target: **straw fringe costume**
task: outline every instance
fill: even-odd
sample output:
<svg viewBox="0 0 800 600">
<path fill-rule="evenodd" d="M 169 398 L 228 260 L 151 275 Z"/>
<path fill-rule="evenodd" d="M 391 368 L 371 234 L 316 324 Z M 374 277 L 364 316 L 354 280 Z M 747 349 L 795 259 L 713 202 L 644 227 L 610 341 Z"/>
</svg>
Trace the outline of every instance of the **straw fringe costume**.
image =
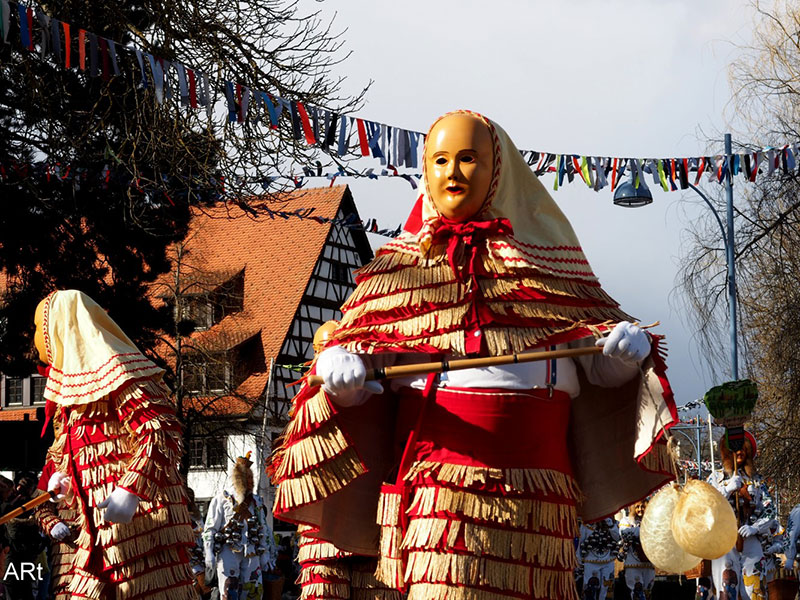
<svg viewBox="0 0 800 600">
<path fill-rule="evenodd" d="M 167 600 L 195 598 L 186 548 L 195 543 L 184 492 L 177 468 L 182 451 L 181 430 L 170 403 L 168 391 L 160 381 L 162 371 L 141 354 L 106 313 L 85 294 L 71 290 L 51 293 L 46 302 L 43 327 L 50 369 L 45 394 L 48 415 L 53 421 L 56 438 L 48 453 L 40 489 L 46 489 L 46 477 L 55 470 L 67 474 L 72 490 L 56 504 L 46 502 L 36 513 L 46 534 L 61 520 L 72 529 L 75 539 L 55 544 L 53 556 L 53 582 L 56 598 L 99 598 Z M 97 506 L 116 488 L 122 488 L 139 497 L 138 507 L 130 523 L 103 522 L 103 509 Z"/>
<path fill-rule="evenodd" d="M 653 442 L 674 420 L 674 407 L 656 342 L 640 373 L 625 384 L 603 389 L 590 383 L 592 374 L 572 367 L 581 384 L 577 400 L 557 386 L 514 389 L 451 385 L 429 378 L 426 385 L 404 386 L 370 398 L 362 405 L 349 408 L 336 407 L 321 389 L 302 388 L 293 402 L 293 415 L 271 465 L 277 488 L 274 512 L 277 517 L 309 526 L 306 536 L 333 543 L 337 549 L 380 558 L 376 574 L 380 581 L 407 592 L 410 600 L 574 598 L 576 514 L 593 521 L 611 514 L 663 484 L 669 477 L 664 446 Z M 422 358 L 498 355 L 569 343 L 591 343 L 614 323 L 629 318 L 600 287 L 570 226 L 502 129 L 471 112 L 489 128 L 493 139 L 494 167 L 488 198 L 473 220 L 455 224 L 438 215 L 427 188 L 421 199 L 418 231 L 408 231 L 379 249 L 374 260 L 358 272 L 356 289 L 343 307 L 343 318 L 329 345 L 340 345 L 374 367 Z"/>
<path fill-rule="evenodd" d="M 301 587 L 301 600 L 402 600 L 400 592 L 377 580 L 375 576 L 376 561 L 369 557 L 358 556 L 338 549 L 330 543 L 304 534 L 309 531 L 309 527 L 300 525 L 297 530 L 300 535 L 298 558 L 302 570 L 299 580 Z"/>
</svg>

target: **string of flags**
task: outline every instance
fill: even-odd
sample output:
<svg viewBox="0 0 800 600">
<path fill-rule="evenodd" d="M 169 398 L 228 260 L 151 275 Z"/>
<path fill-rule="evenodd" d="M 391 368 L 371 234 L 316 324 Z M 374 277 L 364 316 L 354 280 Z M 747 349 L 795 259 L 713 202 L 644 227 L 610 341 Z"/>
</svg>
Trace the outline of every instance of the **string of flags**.
<svg viewBox="0 0 800 600">
<path fill-rule="evenodd" d="M 683 469 L 693 473 L 708 472 L 712 472 L 712 462 L 709 460 L 704 460 L 700 462 L 682 459 L 677 461 Z M 722 465 L 718 461 L 713 465 L 716 470 L 722 470 Z"/>
<path fill-rule="evenodd" d="M 0 161 L 0 182 L 7 182 L 25 178 L 34 175 L 44 178 L 47 182 L 69 182 L 77 191 L 83 182 L 94 181 L 106 186 L 114 184 L 133 188 L 145 194 L 164 194 L 167 200 L 174 205 L 173 198 L 165 194 L 161 188 L 151 187 L 133 178 L 126 171 L 113 169 L 106 165 L 101 169 L 95 170 L 45 162 L 27 163 Z M 328 223 L 342 226 L 352 230 L 360 230 L 388 237 L 396 237 L 402 232 L 402 224 L 394 228 L 381 227 L 376 219 L 369 219 L 365 222 L 352 212 L 342 218 L 328 218 L 314 215 L 314 208 L 297 208 L 289 211 L 272 209 L 268 202 L 239 206 L 255 215 L 265 215 L 272 219 L 280 218 L 287 219 L 311 220 L 321 224 Z M 192 193 L 197 196 L 205 196 L 207 200 L 221 200 L 225 183 L 217 178 L 208 182 L 192 181 L 187 178 L 180 178 L 178 188 L 183 190 L 182 194 Z M 303 187 L 303 180 L 295 180 L 296 187 Z"/>
<path fill-rule="evenodd" d="M 188 109 L 205 110 L 210 119 L 218 97 L 224 97 L 228 121 L 232 123 L 261 122 L 273 129 L 289 127 L 293 138 L 339 157 L 373 157 L 386 167 L 379 176 L 402 176 L 415 186 L 418 175 L 398 174 L 397 168 L 419 169 L 425 135 L 420 132 L 338 113 L 224 79 L 213 81 L 208 74 L 183 63 L 167 60 L 51 17 L 40 6 L 0 0 L 0 37 L 6 44 L 13 29 L 20 46 L 68 69 L 76 69 L 107 80 L 122 73 L 119 51 L 131 52 L 138 64 L 141 88 L 153 90 L 156 102 L 162 103 L 176 95 L 180 105 Z M 646 184 L 647 176 L 665 191 L 673 191 L 699 184 L 705 175 L 709 182 L 722 183 L 728 173 L 746 182 L 755 182 L 760 175 L 798 175 L 800 142 L 774 147 L 754 148 L 735 154 L 672 158 L 644 158 L 614 157 L 521 150 L 522 155 L 537 175 L 554 174 L 553 190 L 578 180 L 596 191 L 609 187 L 613 191 L 627 174 L 637 185 Z M 347 174 L 343 171 L 323 175 L 332 181 Z"/>
<path fill-rule="evenodd" d="M 272 219 L 279 218 L 287 219 L 296 218 L 302 220 L 310 220 L 320 223 L 329 223 L 342 226 L 353 230 L 359 230 L 384 236 L 393 238 L 399 236 L 402 231 L 402 223 L 393 229 L 389 228 L 383 228 L 378 225 L 377 219 L 369 219 L 365 222 L 358 218 L 357 214 L 351 213 L 342 218 L 331 218 L 321 217 L 313 214 L 314 208 L 300 208 L 289 211 L 271 209 L 268 205 L 264 204 L 257 208 Z"/>
<path fill-rule="evenodd" d="M 676 407 L 678 411 L 686 411 L 695 409 L 700 408 L 705 406 L 703 400 L 699 399 L 690 401 L 680 406 Z"/>
</svg>

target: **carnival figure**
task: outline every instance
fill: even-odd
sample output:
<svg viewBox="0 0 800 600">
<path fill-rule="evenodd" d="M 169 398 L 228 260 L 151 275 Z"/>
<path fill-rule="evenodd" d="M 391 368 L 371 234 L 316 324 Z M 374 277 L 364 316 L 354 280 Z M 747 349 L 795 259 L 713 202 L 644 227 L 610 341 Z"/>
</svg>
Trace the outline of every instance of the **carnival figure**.
<svg viewBox="0 0 800 600">
<path fill-rule="evenodd" d="M 676 418 L 656 337 L 650 339 L 600 287 L 567 220 L 501 128 L 478 114 L 462 111 L 438 119 L 428 135 L 424 151 L 423 193 L 402 235 L 382 247 L 357 277 L 357 289 L 343 307 L 343 320 L 314 366 L 325 383 L 321 389 L 305 384 L 293 401 L 293 416 L 273 460 L 277 517 L 311 526 L 308 534 L 355 554 L 380 557 L 376 574 L 385 584 L 407 591 L 409 600 L 488 598 L 576 598 L 574 538 L 578 511 L 590 523 L 638 500 L 670 478 L 664 445 L 653 443 Z M 569 346 L 586 348 L 607 332 L 602 355 L 460 370 L 395 379 L 385 387 L 366 379 L 367 369 L 443 360 L 443 371 L 453 358 L 497 356 Z"/>
<path fill-rule="evenodd" d="M 44 532 L 61 541 L 53 551 L 53 585 L 56 599 L 99 598 L 170 600 L 195 598 L 187 551 L 194 541 L 186 503 L 186 494 L 177 469 L 182 451 L 181 428 L 161 379 L 163 370 L 145 357 L 99 304 L 78 290 L 55 291 L 37 306 L 35 344 L 42 361 L 47 363 L 46 418 L 52 419 L 55 435 L 39 484 L 39 490 L 60 490 L 58 504 L 45 502 L 36 511 Z"/>
<path fill-rule="evenodd" d="M 724 469 L 710 476 L 709 480 L 731 503 L 740 527 L 736 545 L 726 555 L 712 561 L 712 578 L 720 600 L 733 600 L 740 596 L 752 600 L 763 600 L 767 597 L 764 585 L 764 561 L 763 538 L 768 535 L 775 516 L 771 497 L 761 477 L 755 470 L 754 459 L 757 453 L 756 441 L 750 432 L 745 432 L 745 441 L 739 450 L 731 451 L 724 436 L 720 441 L 719 447 Z"/>
<path fill-rule="evenodd" d="M 335 599 L 370 600 L 377 597 L 383 600 L 400 600 L 400 593 L 379 582 L 374 575 L 377 564 L 375 557 L 361 556 L 341 550 L 331 543 L 314 537 L 314 528 L 307 525 L 298 525 L 299 543 L 298 560 L 302 568 L 300 577 L 301 593 L 300 600 L 331 600 Z M 339 322 L 332 320 L 322 324 L 314 334 L 313 347 L 316 357 L 329 341 Z"/>
<path fill-rule="evenodd" d="M 644 500 L 634 504 L 629 508 L 628 513 L 619 523 L 621 542 L 621 558 L 624 563 L 624 573 L 626 584 L 631 593 L 632 600 L 649 600 L 655 578 L 655 570 L 653 565 L 647 558 L 642 548 L 640 540 L 640 525 L 648 502 Z"/>
<path fill-rule="evenodd" d="M 274 568 L 277 556 L 277 549 L 272 531 L 267 522 L 267 513 L 262 497 L 253 493 L 254 479 L 251 467 L 250 452 L 246 455 L 238 457 L 231 472 L 232 488 L 224 490 L 213 498 L 208 508 L 203 535 L 206 571 L 216 571 L 221 600 L 260 600 L 263 595 L 263 575 Z"/>
<path fill-rule="evenodd" d="M 790 570 L 794 569 L 798 554 L 798 542 L 800 542 L 800 504 L 793 507 L 787 520 L 787 526 L 784 534 L 783 545 L 785 560 L 784 568 Z"/>
<path fill-rule="evenodd" d="M 583 571 L 583 600 L 597 600 L 613 598 L 613 591 L 615 575 L 615 565 L 620 543 L 620 533 L 618 523 L 612 518 L 607 518 L 593 523 L 581 524 L 580 529 L 580 536 L 577 560 Z"/>
<path fill-rule="evenodd" d="M 781 564 L 777 554 L 783 552 L 783 545 L 784 531 L 777 519 L 770 519 L 770 522 L 763 528 L 767 530 L 760 538 L 764 559 L 762 586 L 764 590 L 768 589 L 769 583 L 775 579 Z"/>
</svg>

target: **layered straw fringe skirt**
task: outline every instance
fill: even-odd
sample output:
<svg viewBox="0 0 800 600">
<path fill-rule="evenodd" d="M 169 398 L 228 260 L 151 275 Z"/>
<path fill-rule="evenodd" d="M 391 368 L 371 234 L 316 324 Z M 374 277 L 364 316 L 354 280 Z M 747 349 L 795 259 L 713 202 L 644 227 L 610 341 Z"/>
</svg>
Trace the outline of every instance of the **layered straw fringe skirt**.
<svg viewBox="0 0 800 600">
<path fill-rule="evenodd" d="M 300 579 L 301 591 L 300 600 L 401 600 L 402 596 L 400 592 L 378 581 L 375 576 L 376 558 L 356 556 L 351 553 L 340 550 L 330 543 L 303 534 L 310 529 L 302 525 L 297 528 L 300 535 L 298 558 L 302 568 Z"/>
<path fill-rule="evenodd" d="M 577 599 L 573 574 L 576 565 L 573 538 L 577 535 L 576 506 L 580 493 L 570 467 L 567 440 L 570 398 L 563 392 L 441 388 L 428 403 L 407 470 L 398 483 L 383 487 L 378 514 L 381 531 L 381 555 L 376 573 L 378 580 L 407 592 L 409 600 L 468 600 Z M 397 439 L 406 439 L 424 402 L 421 393 L 408 390 L 400 400 Z"/>
</svg>

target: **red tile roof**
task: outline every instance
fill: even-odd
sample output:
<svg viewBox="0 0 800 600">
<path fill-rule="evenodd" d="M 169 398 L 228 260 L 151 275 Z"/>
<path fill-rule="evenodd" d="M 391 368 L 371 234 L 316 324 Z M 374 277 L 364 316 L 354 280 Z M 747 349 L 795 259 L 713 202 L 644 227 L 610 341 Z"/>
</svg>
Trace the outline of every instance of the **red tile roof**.
<svg viewBox="0 0 800 600">
<path fill-rule="evenodd" d="M 21 408 L 14 408 L 6 407 L 0 410 L 0 421 L 24 421 L 26 414 L 31 421 L 36 421 L 36 411 L 37 407 Z"/>
<path fill-rule="evenodd" d="M 262 394 L 267 383 L 269 359 L 279 354 L 331 227 L 329 222 L 320 223 L 312 219 L 271 217 L 264 212 L 254 216 L 235 205 L 195 212 L 184 246 L 186 263 L 198 279 L 203 279 L 202 272 L 211 274 L 217 285 L 226 281 L 220 274 L 234 275 L 244 270 L 244 309 L 227 317 L 207 331 L 196 332 L 192 337 L 192 343 L 229 349 L 254 336 L 259 336 L 265 361 L 236 389 L 236 395 L 257 398 Z M 347 185 L 334 187 L 300 190 L 283 195 L 266 205 L 274 211 L 293 211 L 300 208 L 313 209 L 312 216 L 328 219 L 335 218 L 345 197 L 350 195 Z M 235 396 L 214 400 L 213 414 L 245 414 L 251 406 Z M 170 285 L 174 274 L 162 277 L 154 287 L 154 296 L 164 296 L 165 287 Z"/>
</svg>

